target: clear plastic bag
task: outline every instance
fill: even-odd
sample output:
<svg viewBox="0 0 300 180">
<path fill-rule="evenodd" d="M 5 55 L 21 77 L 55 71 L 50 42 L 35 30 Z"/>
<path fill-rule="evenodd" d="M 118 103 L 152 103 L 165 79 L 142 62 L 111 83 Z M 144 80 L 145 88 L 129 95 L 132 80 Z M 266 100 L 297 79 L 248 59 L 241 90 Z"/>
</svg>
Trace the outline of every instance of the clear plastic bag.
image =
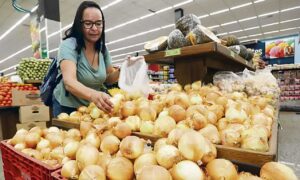
<svg viewBox="0 0 300 180">
<path fill-rule="evenodd" d="M 151 92 L 151 88 L 149 85 L 149 79 L 147 73 L 147 69 L 148 69 L 147 65 L 143 56 L 134 57 L 128 56 L 124 62 L 123 63 L 121 67 L 120 75 L 118 83 L 120 88 L 125 91 L 131 93 L 143 93 L 147 98 L 150 92 Z"/>
<path fill-rule="evenodd" d="M 227 92 L 231 93 L 229 92 L 239 91 L 243 91 L 245 87 L 243 81 L 242 77 L 230 71 L 220 71 L 215 74 L 213 78 L 213 83 L 223 91 Z"/>
</svg>

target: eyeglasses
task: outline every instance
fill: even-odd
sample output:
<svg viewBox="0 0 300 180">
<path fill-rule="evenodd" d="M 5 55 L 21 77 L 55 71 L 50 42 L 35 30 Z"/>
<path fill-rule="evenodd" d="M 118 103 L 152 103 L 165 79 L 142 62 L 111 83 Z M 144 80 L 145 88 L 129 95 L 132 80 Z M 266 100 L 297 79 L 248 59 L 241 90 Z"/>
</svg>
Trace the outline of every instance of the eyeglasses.
<svg viewBox="0 0 300 180">
<path fill-rule="evenodd" d="M 82 23 L 84 28 L 89 29 L 91 29 L 93 26 L 94 25 L 97 27 L 95 28 L 99 28 L 103 27 L 104 21 L 103 20 L 99 20 L 94 22 L 89 20 L 84 20 L 80 22 Z"/>
</svg>

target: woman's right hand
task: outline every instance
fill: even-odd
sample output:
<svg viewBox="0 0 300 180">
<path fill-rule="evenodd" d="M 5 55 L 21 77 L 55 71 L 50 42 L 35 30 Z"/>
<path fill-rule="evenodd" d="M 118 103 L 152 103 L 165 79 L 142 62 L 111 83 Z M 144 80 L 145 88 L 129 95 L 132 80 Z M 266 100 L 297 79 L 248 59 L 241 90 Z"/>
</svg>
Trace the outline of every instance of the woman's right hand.
<svg viewBox="0 0 300 180">
<path fill-rule="evenodd" d="M 94 103 L 97 107 L 106 112 L 109 113 L 113 110 L 113 105 L 111 101 L 110 100 L 110 96 L 107 94 L 103 92 L 95 91 L 93 92 L 92 92 L 91 96 L 90 101 Z"/>
</svg>

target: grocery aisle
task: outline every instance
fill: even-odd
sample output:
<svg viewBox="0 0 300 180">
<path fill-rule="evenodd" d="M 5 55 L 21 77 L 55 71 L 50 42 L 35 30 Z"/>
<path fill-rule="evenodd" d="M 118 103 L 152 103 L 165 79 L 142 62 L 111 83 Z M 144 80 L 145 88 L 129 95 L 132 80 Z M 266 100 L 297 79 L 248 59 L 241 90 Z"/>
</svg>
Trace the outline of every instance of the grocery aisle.
<svg viewBox="0 0 300 180">
<path fill-rule="evenodd" d="M 295 112 L 281 112 L 279 117 L 282 129 L 280 131 L 279 129 L 278 150 L 278 161 L 292 168 L 295 172 L 298 177 L 300 177 L 300 153 L 299 149 L 300 143 L 300 138 L 299 134 L 300 126 L 300 114 L 296 114 Z"/>
</svg>

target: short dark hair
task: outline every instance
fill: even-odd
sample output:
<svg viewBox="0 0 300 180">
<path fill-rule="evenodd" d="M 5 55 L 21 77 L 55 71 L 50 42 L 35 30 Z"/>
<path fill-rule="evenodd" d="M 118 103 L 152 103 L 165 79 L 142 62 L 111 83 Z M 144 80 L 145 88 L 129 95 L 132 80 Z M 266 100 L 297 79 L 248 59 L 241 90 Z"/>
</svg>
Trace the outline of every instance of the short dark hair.
<svg viewBox="0 0 300 180">
<path fill-rule="evenodd" d="M 103 13 L 99 5 L 96 3 L 92 1 L 83 1 L 79 6 L 76 13 L 74 21 L 72 27 L 68 29 L 65 33 L 65 37 L 62 39 L 64 40 L 69 38 L 72 37 L 76 38 L 77 43 L 76 50 L 79 55 L 81 51 L 81 49 L 85 47 L 84 39 L 82 29 L 82 25 L 81 20 L 82 22 L 83 13 L 86 8 L 91 8 L 91 7 L 99 9 L 102 15 L 103 21 L 102 33 L 100 39 L 96 42 L 95 47 L 95 48 L 98 52 L 101 51 L 103 55 L 104 55 L 106 51 L 105 38 L 105 22 Z"/>
</svg>

